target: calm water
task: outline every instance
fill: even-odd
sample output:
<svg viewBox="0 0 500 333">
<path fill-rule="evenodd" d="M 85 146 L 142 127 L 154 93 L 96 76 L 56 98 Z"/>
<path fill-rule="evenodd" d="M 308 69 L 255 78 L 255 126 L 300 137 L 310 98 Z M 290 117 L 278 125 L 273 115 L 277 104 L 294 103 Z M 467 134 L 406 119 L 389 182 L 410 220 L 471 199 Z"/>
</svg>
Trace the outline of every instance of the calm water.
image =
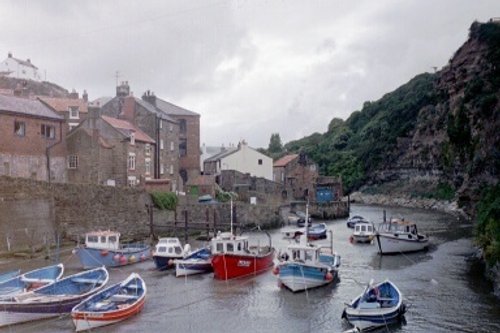
<svg viewBox="0 0 500 333">
<path fill-rule="evenodd" d="M 406 324 L 390 327 L 390 332 L 500 332 L 500 304 L 492 295 L 490 287 L 466 258 L 472 251 L 471 226 L 447 215 L 421 210 L 385 207 L 388 217 L 400 217 L 417 222 L 420 231 L 430 234 L 432 245 L 429 251 L 415 254 L 380 257 L 376 252 L 376 245 L 352 245 L 347 241 L 352 231 L 346 227 L 346 219 L 331 221 L 327 223 L 334 234 L 334 247 L 342 257 L 340 279 L 332 285 L 307 292 L 294 294 L 277 286 L 276 278 L 270 271 L 253 278 L 226 282 L 214 280 L 212 274 L 185 278 L 175 278 L 172 272 L 162 273 L 152 270 L 153 265 L 151 261 L 120 269 L 111 270 L 111 281 L 119 281 L 133 271 L 139 272 L 146 280 L 148 291 L 146 306 L 141 314 L 127 321 L 95 331 L 102 332 L 223 332 L 341 332 L 351 327 L 340 318 L 345 303 L 356 297 L 371 278 L 378 281 L 388 278 L 397 284 L 410 306 L 405 318 Z M 71 320 L 66 317 L 14 326 L 3 330 L 7 332 L 71 332 L 73 328 Z M 375 222 L 382 222 L 383 208 L 370 206 L 352 206 L 352 214 L 360 214 Z M 74 257 L 64 258 L 68 273 L 78 271 L 78 263 Z M 288 241 L 280 239 L 281 233 L 277 230 L 272 233 L 274 245 L 278 248 L 285 247 Z M 0 272 L 16 264 L 12 262 L 0 263 Z M 21 267 L 26 270 L 30 266 L 26 263 Z M 40 260 L 37 265 L 44 265 Z M 383 329 L 377 332 L 387 332 Z"/>
</svg>

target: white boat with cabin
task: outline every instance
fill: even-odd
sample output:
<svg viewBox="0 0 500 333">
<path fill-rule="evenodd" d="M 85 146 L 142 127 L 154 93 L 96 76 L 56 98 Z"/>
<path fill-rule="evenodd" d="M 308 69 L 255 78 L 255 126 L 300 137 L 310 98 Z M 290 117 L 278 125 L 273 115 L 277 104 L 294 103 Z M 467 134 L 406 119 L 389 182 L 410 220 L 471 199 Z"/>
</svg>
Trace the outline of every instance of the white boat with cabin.
<svg viewBox="0 0 500 333">
<path fill-rule="evenodd" d="M 426 249 L 429 244 L 429 238 L 425 235 L 419 234 L 415 223 L 398 219 L 393 219 L 388 222 L 384 222 L 380 226 L 376 236 L 380 254 L 394 254 L 419 251 Z"/>
</svg>

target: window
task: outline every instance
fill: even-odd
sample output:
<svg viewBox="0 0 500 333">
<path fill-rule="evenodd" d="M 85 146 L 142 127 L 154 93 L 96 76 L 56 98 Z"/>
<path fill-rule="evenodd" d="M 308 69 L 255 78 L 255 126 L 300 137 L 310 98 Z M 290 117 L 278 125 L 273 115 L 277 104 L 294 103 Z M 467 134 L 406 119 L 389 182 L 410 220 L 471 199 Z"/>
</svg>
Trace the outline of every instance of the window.
<svg viewBox="0 0 500 333">
<path fill-rule="evenodd" d="M 216 251 L 219 252 L 223 252 L 223 243 L 217 243 L 216 246 Z"/>
<path fill-rule="evenodd" d="M 53 126 L 42 124 L 41 127 L 41 135 L 46 138 L 53 139 L 55 139 L 55 127 Z"/>
<path fill-rule="evenodd" d="M 170 150 L 173 151 L 174 151 L 174 143 L 172 140 L 170 143 Z"/>
<path fill-rule="evenodd" d="M 173 175 L 174 171 L 174 166 L 172 165 L 170 165 L 170 174 Z"/>
<path fill-rule="evenodd" d="M 149 156 L 151 153 L 151 146 L 150 144 L 146 144 L 145 147 L 145 155 Z"/>
<path fill-rule="evenodd" d="M 160 139 L 160 149 L 163 150 L 164 148 L 164 143 L 163 139 Z"/>
<path fill-rule="evenodd" d="M 164 174 L 164 165 L 162 164 L 160 164 L 160 174 Z"/>
<path fill-rule="evenodd" d="M 162 123 L 163 123 L 162 119 L 159 119 L 159 128 L 162 129 Z"/>
<path fill-rule="evenodd" d="M 102 243 L 106 243 L 106 236 L 101 236 L 100 242 Z"/>
<path fill-rule="evenodd" d="M 131 145 L 135 145 L 135 133 L 133 132 L 131 132 L 130 137 L 130 143 Z"/>
<path fill-rule="evenodd" d="M 136 166 L 136 160 L 135 153 L 129 153 L 128 160 L 128 169 L 131 170 L 135 170 Z M 134 180 L 135 182 L 135 179 Z"/>
<path fill-rule="evenodd" d="M 114 243 L 117 242 L 117 237 L 115 236 L 109 236 L 109 238 L 108 238 L 110 243 Z"/>
<path fill-rule="evenodd" d="M 263 162 L 262 159 L 258 159 L 258 165 L 262 165 Z"/>
<path fill-rule="evenodd" d="M 90 235 L 88 236 L 87 237 L 87 242 L 97 243 L 98 241 L 98 236 Z"/>
<path fill-rule="evenodd" d="M 174 131 L 173 130 L 173 124 L 171 123 L 170 122 L 169 127 L 170 132 Z"/>
<path fill-rule="evenodd" d="M 180 133 L 186 133 L 187 127 L 186 121 L 185 119 L 181 119 L 180 121 L 179 119 L 179 129 Z"/>
<path fill-rule="evenodd" d="M 187 155 L 187 140 L 185 139 L 180 139 L 179 142 L 179 156 L 182 157 Z"/>
<path fill-rule="evenodd" d="M 136 177 L 134 176 L 129 176 L 127 180 L 128 180 L 128 186 L 133 187 L 137 184 Z M 135 156 L 133 157 L 135 158 Z M 134 160 L 135 163 L 135 159 Z"/>
<path fill-rule="evenodd" d="M 72 119 L 79 119 L 79 107 L 77 106 L 70 106 L 69 109 L 69 118 Z"/>
<path fill-rule="evenodd" d="M 228 253 L 229 252 L 234 252 L 234 247 L 233 243 L 227 243 L 226 248 Z"/>
<path fill-rule="evenodd" d="M 78 167 L 78 156 L 76 155 L 69 155 L 68 158 L 68 168 L 71 169 L 77 169 Z"/>
<path fill-rule="evenodd" d="M 151 173 L 151 162 L 150 158 L 146 158 L 145 161 L 145 174 L 148 175 Z"/>
<path fill-rule="evenodd" d="M 24 122 L 16 121 L 14 123 L 14 133 L 19 136 L 25 136 L 25 124 Z"/>
</svg>

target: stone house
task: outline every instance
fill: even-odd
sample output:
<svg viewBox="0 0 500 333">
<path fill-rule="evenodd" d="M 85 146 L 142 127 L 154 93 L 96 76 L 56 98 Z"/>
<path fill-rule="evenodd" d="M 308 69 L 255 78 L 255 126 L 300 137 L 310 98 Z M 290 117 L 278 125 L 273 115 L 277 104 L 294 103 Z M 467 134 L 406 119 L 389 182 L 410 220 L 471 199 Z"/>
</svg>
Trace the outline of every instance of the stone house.
<svg viewBox="0 0 500 333">
<path fill-rule="evenodd" d="M 86 92 L 84 90 L 83 98 L 79 98 L 78 94 L 74 90 L 68 98 L 58 98 L 39 96 L 38 98 L 40 101 L 53 109 L 62 116 L 64 117 L 65 121 L 68 126 L 68 131 L 74 128 L 87 118 L 88 110 L 88 97 Z"/>
<path fill-rule="evenodd" d="M 244 140 L 239 143 L 237 147 L 230 147 L 219 153 L 209 158 L 204 161 L 204 174 L 220 175 L 222 170 L 235 170 L 244 173 L 250 174 L 251 176 L 262 177 L 269 180 L 273 180 L 273 163 L 271 158 L 248 146 Z"/>
<path fill-rule="evenodd" d="M 145 133 L 155 141 L 152 154 L 153 171 L 151 175 L 151 179 L 165 179 L 171 182 L 172 190 L 182 190 L 183 184 L 179 176 L 179 122 L 163 112 L 159 109 L 141 99 L 135 97 L 131 94 L 128 82 L 123 82 L 116 88 L 116 96 L 101 106 L 101 113 L 108 116 L 119 119 L 126 120 Z"/>
<path fill-rule="evenodd" d="M 153 177 L 153 163 L 155 141 L 148 135 L 133 124 L 125 120 L 99 115 L 99 110 L 92 110 L 89 117 L 67 135 L 68 158 L 68 178 L 71 183 L 87 183 L 104 184 L 116 186 L 132 186 L 143 185 L 146 180 Z"/>
<path fill-rule="evenodd" d="M 305 200 L 316 201 L 316 195 L 315 190 L 318 177 L 318 168 L 316 164 L 303 153 L 286 155 L 273 163 L 273 179 L 277 182 L 283 183 L 283 198 L 294 200 Z"/>
<path fill-rule="evenodd" d="M 0 63 L 0 75 L 5 76 L 28 80 L 39 81 L 41 80 L 38 68 L 31 63 L 30 59 L 23 60 L 13 57 L 12 53 L 8 52 L 8 56 L 5 60 Z"/>
<path fill-rule="evenodd" d="M 215 187 L 216 187 L 215 178 L 213 175 L 198 175 L 198 177 L 189 179 L 187 183 L 186 182 L 187 193 L 193 196 L 198 196 L 209 195 L 214 199 L 216 194 Z"/>
<path fill-rule="evenodd" d="M 9 176 L 30 178 L 38 180 L 62 182 L 66 181 L 66 150 L 65 137 L 68 129 L 64 124 L 64 118 L 38 100 L 11 96 L 0 95 L 0 131 L 2 138 L 0 142 L 0 174 Z"/>
<path fill-rule="evenodd" d="M 159 98 L 149 91 L 143 94 L 142 99 L 162 112 L 177 121 L 179 125 L 179 142 L 178 146 L 179 158 L 179 174 L 185 184 L 189 179 L 198 177 L 201 173 L 200 168 L 200 115 L 194 112 L 178 106 Z"/>
</svg>

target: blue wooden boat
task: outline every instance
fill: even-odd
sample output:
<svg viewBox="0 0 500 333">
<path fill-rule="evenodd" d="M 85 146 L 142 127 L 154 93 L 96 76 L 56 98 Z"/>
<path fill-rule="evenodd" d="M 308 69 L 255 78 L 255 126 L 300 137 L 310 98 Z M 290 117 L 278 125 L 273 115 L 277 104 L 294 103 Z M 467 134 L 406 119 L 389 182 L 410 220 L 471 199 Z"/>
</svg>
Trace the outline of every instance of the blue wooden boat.
<svg viewBox="0 0 500 333">
<path fill-rule="evenodd" d="M 123 281 L 113 285 L 91 296 L 80 303 L 73 308 L 71 314 L 76 331 L 88 331 L 95 328 L 116 323 L 131 317 L 141 311 L 145 303 L 146 290 L 146 285 L 143 279 L 136 273 L 132 273 Z"/>
<path fill-rule="evenodd" d="M 209 247 L 203 247 L 187 254 L 183 259 L 178 259 L 174 260 L 176 267 L 176 277 L 198 274 L 213 272 L 213 268 L 211 262 L 212 253 Z"/>
<path fill-rule="evenodd" d="M 64 272 L 64 268 L 63 264 L 59 264 L 41 268 L 27 272 L 23 274 L 19 275 L 0 283 L 0 299 L 29 291 L 35 290 L 43 286 L 56 281 L 60 279 Z"/>
<path fill-rule="evenodd" d="M 104 266 L 109 267 L 117 267 L 132 264 L 138 262 L 144 261 L 151 258 L 151 253 L 150 246 L 139 243 L 120 245 L 120 232 L 109 231 L 102 231 L 90 232 L 85 235 L 85 245 L 77 247 L 74 251 L 78 256 L 83 267 L 87 269 Z"/>
<path fill-rule="evenodd" d="M 308 242 L 308 232 L 310 228 L 306 228 L 304 234 L 300 236 L 300 243 L 290 243 L 284 252 L 278 255 L 278 264 L 274 267 L 273 272 L 278 278 L 280 286 L 284 286 L 293 292 L 302 291 L 318 287 L 324 286 L 334 281 L 338 274 L 338 269 L 340 265 L 340 256 L 333 251 L 333 244 L 328 247 L 312 244 Z"/>
<path fill-rule="evenodd" d="M 105 267 L 101 267 L 95 269 L 86 271 L 71 275 L 33 291 L 13 296 L 0 300 L 0 327 L 30 321 L 53 317 L 72 312 L 72 308 L 84 299 L 100 290 L 105 286 L 109 279 L 109 274 Z"/>
<path fill-rule="evenodd" d="M 20 270 L 18 269 L 19 270 L 14 270 L 6 272 L 0 274 L 0 283 L 4 282 L 5 281 L 9 280 L 19 275 L 20 274 Z"/>
<path fill-rule="evenodd" d="M 372 280 L 362 293 L 357 297 L 344 309 L 342 316 L 348 321 L 359 331 L 364 331 L 373 329 L 400 321 L 406 311 L 406 306 L 403 300 L 403 295 L 395 285 L 390 281 L 385 281 L 374 285 Z"/>
<path fill-rule="evenodd" d="M 307 231 L 308 235 L 308 239 L 313 240 L 321 239 L 325 239 L 327 236 L 327 227 L 325 223 L 321 223 L 313 226 L 309 227 Z"/>
</svg>

